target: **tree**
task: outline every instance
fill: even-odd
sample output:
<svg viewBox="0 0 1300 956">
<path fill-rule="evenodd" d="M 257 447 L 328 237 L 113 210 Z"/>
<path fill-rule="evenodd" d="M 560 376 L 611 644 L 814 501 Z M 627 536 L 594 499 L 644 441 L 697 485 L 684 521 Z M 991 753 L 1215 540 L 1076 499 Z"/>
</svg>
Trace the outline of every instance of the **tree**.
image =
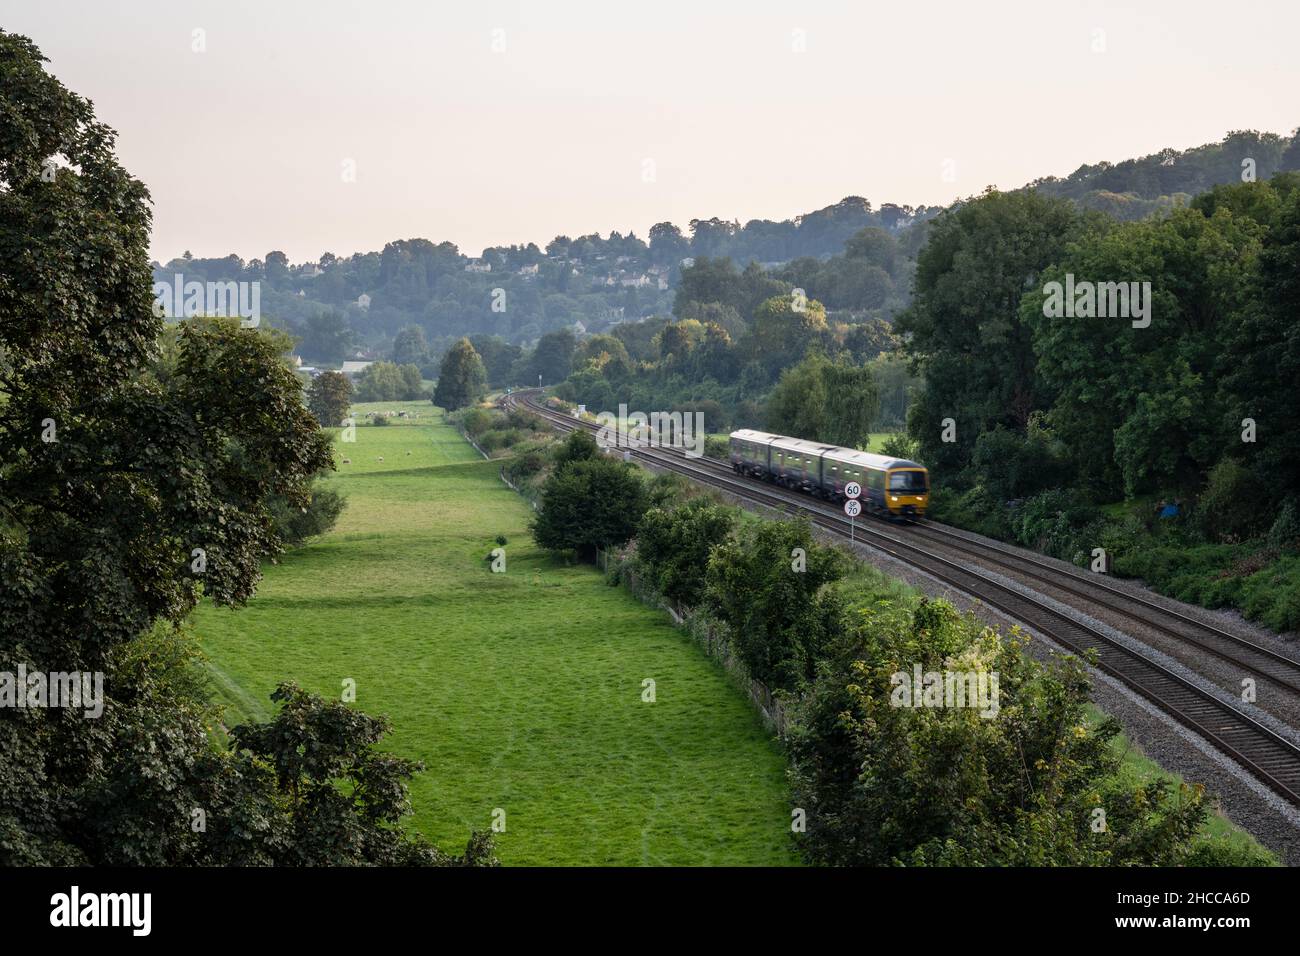
<svg viewBox="0 0 1300 956">
<path fill-rule="evenodd" d="M 1059 260 L 1069 241 L 1080 234 L 1083 221 L 1068 202 L 1045 197 L 1035 192 L 1003 193 L 991 191 L 944 212 L 929 224 L 929 239 L 918 259 L 913 303 L 895 324 L 898 331 L 909 336 L 906 347 L 917 368 L 924 373 L 926 388 L 909 410 L 909 427 L 920 444 L 924 462 L 941 475 L 953 476 L 968 464 L 977 434 L 1000 423 L 1022 431 L 1033 411 L 1048 407 L 1053 396 L 1041 380 L 1034 351 L 1032 330 L 1021 315 L 1021 300 L 1028 290 L 1042 290 L 1042 271 Z M 945 441 L 945 418 L 955 422 L 955 441 Z"/>
<path fill-rule="evenodd" d="M 810 347 L 824 341 L 828 329 L 824 305 L 815 300 L 801 301 L 791 294 L 770 297 L 760 304 L 754 313 L 750 333 L 744 344 L 750 357 L 762 364 L 773 377 L 781 370 L 799 361 Z"/>
<path fill-rule="evenodd" d="M 1037 379 L 1052 398 L 1049 416 L 1054 431 L 1070 449 L 1079 484 L 1104 500 L 1167 488 L 1195 490 L 1210 467 L 1236 442 L 1238 425 L 1231 421 L 1218 381 L 1223 370 L 1230 373 L 1255 354 L 1249 347 L 1225 356 L 1225 345 L 1237 330 L 1251 327 L 1262 229 L 1244 207 L 1235 213 L 1225 193 L 1211 216 L 1196 207 L 1178 210 L 1161 219 L 1119 224 L 1081 236 L 1042 277 L 1044 281 L 1121 282 L 1149 288 L 1149 325 L 1137 328 L 1124 316 L 1087 318 L 1045 314 L 1042 286 L 1024 294 L 1019 321 L 1033 333 Z M 1250 196 L 1265 196 L 1268 184 L 1253 183 L 1235 201 L 1247 208 Z"/>
<path fill-rule="evenodd" d="M 369 364 L 359 377 L 357 387 L 357 399 L 362 402 L 419 400 L 427 396 L 422 387 L 422 379 L 418 368 L 413 365 L 398 366 L 394 363 L 381 361 Z"/>
<path fill-rule="evenodd" d="M 1018 636 L 1007 639 L 939 600 L 914 607 L 874 606 L 854 616 L 850 633 L 825 663 L 814 686 L 798 702 L 790 742 L 794 801 L 810 810 L 800 848 L 812 864 L 843 866 L 884 865 L 1042 866 L 1049 865 L 1174 865 L 1190 863 L 1194 837 L 1209 813 L 1199 789 L 1162 781 L 1132 786 L 1115 777 L 1121 760 L 1112 743 L 1120 728 L 1112 719 L 1091 727 L 1087 714 L 1089 684 L 1083 662 L 1067 658 L 1045 666 L 1026 653 Z M 973 706 L 925 706 L 912 692 L 914 668 L 927 675 L 955 673 L 966 689 L 984 677 L 984 699 Z"/>
<path fill-rule="evenodd" d="M 27 39 L 0 31 L 0 177 L 0 392 L 0 670 L 22 663 L 33 673 L 103 673 L 103 712 L 98 719 L 67 708 L 0 709 L 0 865 L 215 865 L 234 862 L 290 862 L 301 852 L 317 862 L 351 862 L 374 850 L 382 862 L 415 862 L 421 855 L 401 851 L 394 813 L 406 798 L 399 785 L 405 768 L 385 754 L 363 755 L 353 741 L 338 748 L 363 789 L 320 823 L 344 823 L 358 842 L 347 848 L 277 819 L 285 804 L 261 761 L 213 749 L 204 725 L 212 719 L 195 687 L 194 649 L 174 636 L 201 596 L 228 607 L 252 596 L 264 555 L 281 550 L 269 507 L 273 496 L 302 507 L 314 475 L 331 464 L 330 444 L 304 405 L 298 378 L 283 362 L 280 342 L 233 319 L 187 319 L 173 349 L 156 358 L 164 322 L 152 313 L 148 193 L 115 160 L 113 130 L 96 121 L 90 105 L 43 71 L 41 53 Z M 194 808 L 207 809 L 207 833 L 192 829 Z M 41 174 L 56 154 L 69 162 L 50 178 Z"/>
<path fill-rule="evenodd" d="M 849 259 L 864 260 L 880 267 L 888 273 L 892 273 L 896 264 L 897 244 L 894 238 L 885 230 L 875 227 L 868 227 L 853 235 L 845 244 L 845 257 Z"/>
<path fill-rule="evenodd" d="M 470 342 L 479 354 L 483 362 L 489 384 L 495 387 L 517 384 L 511 379 L 512 369 L 524 353 L 520 346 L 506 342 L 498 336 L 475 335 L 470 337 Z"/>
<path fill-rule="evenodd" d="M 554 452 L 554 464 L 557 470 L 571 463 L 596 459 L 600 454 L 600 447 L 591 432 L 585 429 L 575 429 Z"/>
<path fill-rule="evenodd" d="M 606 378 L 617 380 L 631 373 L 632 364 L 624 343 L 613 335 L 602 334 L 592 336 L 583 341 L 576 351 L 574 357 L 574 366 L 580 369 L 592 364 L 599 369 Z"/>
<path fill-rule="evenodd" d="M 339 363 L 345 358 L 355 336 L 342 313 L 332 309 L 318 310 L 307 318 L 302 334 L 300 348 L 304 357 L 323 363 Z"/>
<path fill-rule="evenodd" d="M 868 440 L 879 409 L 878 390 L 871 369 L 842 362 L 832 362 L 819 353 L 814 353 L 783 373 L 768 402 L 768 427 L 777 433 L 849 447 L 862 447 Z"/>
<path fill-rule="evenodd" d="M 526 384 L 534 384 L 538 379 L 545 384 L 555 384 L 566 378 L 573 369 L 573 358 L 576 347 L 576 340 L 572 330 L 565 328 L 542 335 L 531 358 L 531 372 L 529 380 Z"/>
<path fill-rule="evenodd" d="M 391 730 L 387 719 L 370 717 L 337 701 L 327 701 L 288 682 L 280 684 L 270 698 L 282 706 L 268 723 L 236 726 L 231 732 L 234 749 L 246 763 L 246 772 L 264 764 L 271 773 L 257 775 L 263 812 L 260 853 L 277 865 L 313 866 L 336 865 L 422 866 L 443 865 L 495 865 L 490 835 L 474 835 L 465 858 L 449 859 L 420 835 L 408 833 L 399 824 L 411 810 L 407 782 L 423 765 L 373 748 Z M 220 830 L 209 841 L 222 849 L 225 839 L 233 839 L 234 860 L 251 863 L 240 833 Z"/>
<path fill-rule="evenodd" d="M 649 241 L 649 250 L 652 258 L 656 263 L 669 266 L 675 265 L 688 253 L 689 245 L 678 226 L 670 222 L 662 222 L 651 226 L 648 233 Z"/>
<path fill-rule="evenodd" d="M 482 397 L 486 384 L 486 373 L 481 359 L 467 338 L 461 338 L 446 354 L 443 359 L 432 403 L 449 411 L 453 411 L 475 403 Z"/>
<path fill-rule="evenodd" d="M 314 378 L 308 388 L 307 397 L 308 407 L 322 427 L 340 427 L 350 408 L 353 390 L 350 379 L 341 373 L 327 370 Z"/>
<path fill-rule="evenodd" d="M 1277 206 L 1267 217 L 1269 228 L 1260 252 L 1258 290 L 1236 312 L 1229 327 L 1221 374 L 1230 423 L 1238 427 L 1245 418 L 1253 418 L 1272 437 L 1253 446 L 1252 457 L 1260 474 L 1281 493 L 1300 497 L 1300 403 L 1295 402 L 1295 382 L 1300 379 L 1300 297 L 1300 172 L 1277 175 L 1270 183 L 1231 187 L 1232 191 L 1274 192 Z M 1300 134 L 1296 135 L 1291 148 L 1293 156 L 1300 148 Z M 1300 167 L 1299 155 L 1291 168 Z"/>
<path fill-rule="evenodd" d="M 297 549 L 309 539 L 326 533 L 332 529 L 346 504 L 346 499 L 337 491 L 319 480 L 313 485 L 307 505 L 293 506 L 279 496 L 273 496 L 268 502 L 275 536 L 287 547 Z"/>
<path fill-rule="evenodd" d="M 842 577 L 848 568 L 845 552 L 817 544 L 807 520 L 779 522 L 766 520 L 747 532 L 741 540 L 724 541 L 711 551 L 706 570 L 706 594 L 709 607 L 728 625 L 734 645 L 751 675 L 775 690 L 795 691 L 814 677 L 817 663 L 841 629 L 842 601 L 824 586 Z"/>
<path fill-rule="evenodd" d="M 395 337 L 392 354 L 393 362 L 399 365 L 410 364 L 421 368 L 428 360 L 428 347 L 423 328 L 412 324 L 400 330 Z"/>
<path fill-rule="evenodd" d="M 654 508 L 646 513 L 637 531 L 637 559 L 648 571 L 658 592 L 680 606 L 694 607 L 702 602 L 705 591 L 705 579 L 700 569 L 706 568 L 711 550 L 729 537 L 735 522 L 732 511 L 703 499 L 695 499 L 679 508 L 669 510 Z"/>
<path fill-rule="evenodd" d="M 645 484 L 635 466 L 615 459 L 596 457 L 566 463 L 556 469 L 542 486 L 539 510 L 534 518 L 531 530 L 538 544 L 551 551 L 573 551 L 586 558 L 592 558 L 597 550 L 620 545 L 630 540 L 648 506 Z"/>
</svg>

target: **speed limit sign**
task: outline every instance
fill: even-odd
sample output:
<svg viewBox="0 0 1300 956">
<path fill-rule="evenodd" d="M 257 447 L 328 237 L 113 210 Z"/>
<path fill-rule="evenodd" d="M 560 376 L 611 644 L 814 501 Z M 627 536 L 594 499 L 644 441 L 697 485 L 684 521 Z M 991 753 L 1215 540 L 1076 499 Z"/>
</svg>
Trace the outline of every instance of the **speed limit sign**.
<svg viewBox="0 0 1300 956">
<path fill-rule="evenodd" d="M 862 504 L 857 500 L 851 498 L 844 503 L 844 511 L 851 519 L 856 517 L 862 512 Z"/>
<path fill-rule="evenodd" d="M 847 499 L 856 499 L 860 497 L 861 493 L 861 486 L 856 482 L 850 482 L 845 485 L 844 493 Z"/>
</svg>

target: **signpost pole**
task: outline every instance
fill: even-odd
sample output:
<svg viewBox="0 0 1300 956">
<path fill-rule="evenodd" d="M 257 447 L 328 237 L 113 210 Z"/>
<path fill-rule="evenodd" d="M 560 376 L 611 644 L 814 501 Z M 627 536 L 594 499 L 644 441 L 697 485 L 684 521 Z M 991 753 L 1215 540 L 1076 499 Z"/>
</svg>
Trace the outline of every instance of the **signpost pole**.
<svg viewBox="0 0 1300 956">
<path fill-rule="evenodd" d="M 850 482 L 845 485 L 845 492 L 846 500 L 843 509 L 850 519 L 850 537 L 851 545 L 855 543 L 855 522 L 856 516 L 861 510 L 861 505 L 858 499 L 861 493 L 861 486 L 856 482 Z"/>
</svg>

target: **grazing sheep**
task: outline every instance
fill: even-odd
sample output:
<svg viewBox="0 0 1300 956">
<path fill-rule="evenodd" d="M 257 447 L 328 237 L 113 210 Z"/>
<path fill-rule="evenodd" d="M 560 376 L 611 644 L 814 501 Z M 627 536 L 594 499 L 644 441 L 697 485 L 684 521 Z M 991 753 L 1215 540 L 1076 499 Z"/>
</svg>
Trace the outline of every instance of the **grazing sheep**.
<svg viewBox="0 0 1300 956">
<path fill-rule="evenodd" d="M 351 459 L 346 457 L 342 459 L 342 463 L 345 464 L 351 464 Z"/>
<path fill-rule="evenodd" d="M 406 450 L 406 455 L 409 456 L 413 453 L 408 450 L 407 452 Z"/>
<path fill-rule="evenodd" d="M 383 456 L 379 456 L 378 459 L 378 461 L 382 463 L 385 460 Z"/>
</svg>

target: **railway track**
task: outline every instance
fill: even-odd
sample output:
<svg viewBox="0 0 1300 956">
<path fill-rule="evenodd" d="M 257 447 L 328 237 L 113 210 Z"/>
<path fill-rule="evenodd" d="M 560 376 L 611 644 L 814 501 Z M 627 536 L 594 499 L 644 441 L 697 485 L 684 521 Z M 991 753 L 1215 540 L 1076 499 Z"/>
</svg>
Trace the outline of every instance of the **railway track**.
<svg viewBox="0 0 1300 956">
<path fill-rule="evenodd" d="M 1158 661 L 1039 600 L 922 545 L 938 544 L 1036 579 L 1075 596 L 1116 610 L 1258 675 L 1300 693 L 1300 662 L 1100 582 L 1043 565 L 1006 548 L 987 547 L 929 523 L 917 523 L 912 530 L 921 530 L 922 542 L 891 534 L 864 522 L 856 524 L 857 537 L 875 548 L 934 577 L 1039 632 L 1081 656 L 1201 736 L 1290 803 L 1300 807 L 1300 748 L 1253 717 L 1165 667 Z M 689 457 L 672 449 L 644 447 L 629 449 L 637 457 L 742 498 L 779 510 L 804 512 L 812 522 L 838 536 L 850 537 L 850 522 L 836 509 L 803 495 L 736 476 L 727 465 Z M 536 403 L 537 391 L 527 390 L 507 397 L 506 405 L 521 403 L 560 430 L 597 429 L 592 425 Z"/>
</svg>

